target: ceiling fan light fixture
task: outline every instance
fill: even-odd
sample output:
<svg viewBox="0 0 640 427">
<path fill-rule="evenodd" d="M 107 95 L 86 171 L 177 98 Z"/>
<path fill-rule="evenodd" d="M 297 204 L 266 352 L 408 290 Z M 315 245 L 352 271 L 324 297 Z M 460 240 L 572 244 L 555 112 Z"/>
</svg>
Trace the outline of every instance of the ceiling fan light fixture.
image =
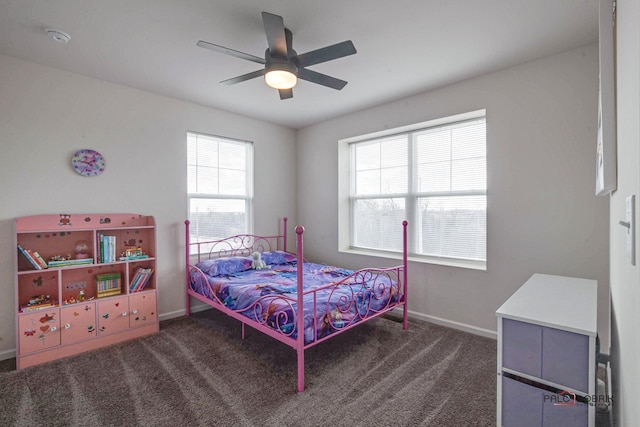
<svg viewBox="0 0 640 427">
<path fill-rule="evenodd" d="M 297 81 L 297 76 L 291 72 L 286 70 L 279 70 L 275 69 L 277 70 L 272 70 L 265 73 L 265 81 L 267 84 L 269 86 L 276 89 L 291 89 L 296 85 Z"/>
<path fill-rule="evenodd" d="M 291 89 L 297 84 L 297 67 L 293 64 L 289 62 L 281 61 L 268 60 L 264 76 L 266 84 L 271 87 L 277 89 Z"/>
</svg>

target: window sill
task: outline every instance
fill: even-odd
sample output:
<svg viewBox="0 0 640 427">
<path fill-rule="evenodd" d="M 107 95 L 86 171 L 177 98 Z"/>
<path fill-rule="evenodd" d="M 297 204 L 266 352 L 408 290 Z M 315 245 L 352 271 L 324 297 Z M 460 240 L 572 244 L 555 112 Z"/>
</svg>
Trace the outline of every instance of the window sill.
<svg viewBox="0 0 640 427">
<path fill-rule="evenodd" d="M 439 265 L 460 268 L 483 271 L 487 271 L 486 262 L 480 261 L 461 260 L 433 257 L 414 255 L 408 255 L 408 261 L 418 263 Z M 401 253 L 374 250 L 370 250 L 359 248 L 348 248 L 339 250 L 340 253 L 375 257 L 399 260 L 403 259 Z"/>
</svg>

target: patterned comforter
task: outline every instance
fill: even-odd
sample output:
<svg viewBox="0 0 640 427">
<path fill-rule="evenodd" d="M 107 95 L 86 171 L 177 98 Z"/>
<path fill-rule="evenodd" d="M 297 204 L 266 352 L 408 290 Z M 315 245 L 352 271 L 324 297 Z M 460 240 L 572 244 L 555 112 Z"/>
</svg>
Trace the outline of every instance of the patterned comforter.
<svg viewBox="0 0 640 427">
<path fill-rule="evenodd" d="M 251 268 L 251 257 L 237 257 L 203 261 L 197 264 L 198 269 L 192 269 L 190 284 L 192 290 L 250 318 L 292 337 L 297 338 L 295 311 L 297 307 L 297 262 L 292 254 L 277 253 L 275 257 L 263 256 L 267 262 L 267 269 L 255 270 Z M 397 302 L 398 289 L 395 275 L 390 271 L 369 269 L 356 272 L 332 266 L 304 262 L 304 331 L 305 343 L 310 343 L 385 309 Z"/>
</svg>

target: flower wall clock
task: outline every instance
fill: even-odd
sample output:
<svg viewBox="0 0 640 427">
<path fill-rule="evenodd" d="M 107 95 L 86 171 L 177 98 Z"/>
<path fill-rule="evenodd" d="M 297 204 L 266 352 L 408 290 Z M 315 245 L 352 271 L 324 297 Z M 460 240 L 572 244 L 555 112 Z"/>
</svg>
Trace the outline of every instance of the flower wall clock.
<svg viewBox="0 0 640 427">
<path fill-rule="evenodd" d="M 99 152 L 89 149 L 83 149 L 74 153 L 71 160 L 71 164 L 75 171 L 81 175 L 89 177 L 96 176 L 102 173 L 105 168 L 105 159 Z"/>
</svg>

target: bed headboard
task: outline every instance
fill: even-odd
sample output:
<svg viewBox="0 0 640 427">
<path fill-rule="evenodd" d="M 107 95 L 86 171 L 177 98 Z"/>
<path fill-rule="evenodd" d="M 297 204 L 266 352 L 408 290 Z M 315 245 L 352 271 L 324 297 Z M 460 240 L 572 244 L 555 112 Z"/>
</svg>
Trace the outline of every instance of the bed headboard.
<svg viewBox="0 0 640 427">
<path fill-rule="evenodd" d="M 226 257 L 233 256 L 248 256 L 254 252 L 262 252 L 280 250 L 287 251 L 287 224 L 288 218 L 284 216 L 282 234 L 267 236 L 263 236 L 247 234 L 241 234 L 227 237 L 222 239 L 194 242 L 190 242 L 190 220 L 185 220 L 186 230 L 186 244 L 188 249 L 187 254 L 191 256 L 197 256 L 197 260 Z"/>
</svg>

